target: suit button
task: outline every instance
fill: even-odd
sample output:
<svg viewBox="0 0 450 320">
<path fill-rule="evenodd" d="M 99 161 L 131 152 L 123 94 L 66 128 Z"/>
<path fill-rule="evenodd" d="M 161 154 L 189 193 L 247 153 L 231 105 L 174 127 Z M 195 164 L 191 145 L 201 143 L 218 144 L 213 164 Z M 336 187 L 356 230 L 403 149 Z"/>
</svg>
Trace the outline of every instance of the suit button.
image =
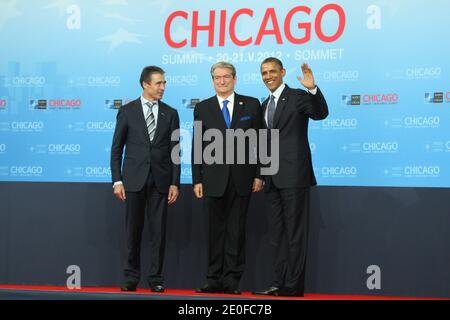
<svg viewBox="0 0 450 320">
<path fill-rule="evenodd" d="M 150 164 L 150 161 L 147 161 L 147 164 Z"/>
</svg>

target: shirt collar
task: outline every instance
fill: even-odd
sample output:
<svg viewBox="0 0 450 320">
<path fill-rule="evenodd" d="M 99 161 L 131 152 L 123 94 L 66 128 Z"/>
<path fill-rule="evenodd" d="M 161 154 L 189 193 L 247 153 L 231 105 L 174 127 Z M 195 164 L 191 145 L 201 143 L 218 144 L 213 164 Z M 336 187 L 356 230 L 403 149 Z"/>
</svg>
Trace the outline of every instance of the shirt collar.
<svg viewBox="0 0 450 320">
<path fill-rule="evenodd" d="M 143 106 L 146 105 L 147 102 L 152 102 L 157 104 L 155 105 L 158 105 L 158 101 L 156 100 L 150 101 L 152 100 L 147 100 L 147 99 L 142 96 L 144 95 L 141 95 L 141 99 L 140 97 L 141 103 Z"/>
<path fill-rule="evenodd" d="M 280 97 L 282 93 L 286 86 L 283 82 L 273 93 L 271 92 L 270 91 L 270 95 L 273 95 L 277 101 Z"/>
<path fill-rule="evenodd" d="M 234 103 L 235 93 L 233 92 L 230 96 L 225 99 L 221 97 L 220 98 L 217 94 L 217 99 L 218 99 L 220 107 L 221 109 L 223 106 L 223 102 L 224 100 L 228 100 L 230 104 Z"/>
</svg>

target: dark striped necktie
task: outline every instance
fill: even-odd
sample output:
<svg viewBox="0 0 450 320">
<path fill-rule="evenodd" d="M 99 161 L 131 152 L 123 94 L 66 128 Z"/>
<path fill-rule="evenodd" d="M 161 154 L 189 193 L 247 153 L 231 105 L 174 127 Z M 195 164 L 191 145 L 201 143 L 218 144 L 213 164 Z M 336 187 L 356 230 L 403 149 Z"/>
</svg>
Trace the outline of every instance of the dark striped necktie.
<svg viewBox="0 0 450 320">
<path fill-rule="evenodd" d="M 153 111 L 153 106 L 156 105 L 156 102 L 147 102 L 146 105 L 148 106 L 148 110 L 146 116 L 147 131 L 149 135 L 150 141 L 153 141 L 156 129 L 156 124 L 155 117 Z"/>
</svg>

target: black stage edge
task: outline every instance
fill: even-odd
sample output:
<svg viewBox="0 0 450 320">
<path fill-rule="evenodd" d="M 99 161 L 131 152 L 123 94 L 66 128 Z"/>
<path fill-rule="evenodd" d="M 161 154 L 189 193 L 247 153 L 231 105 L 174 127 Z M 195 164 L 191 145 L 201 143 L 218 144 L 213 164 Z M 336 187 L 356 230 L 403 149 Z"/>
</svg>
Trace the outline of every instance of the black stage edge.
<svg viewBox="0 0 450 320">
<path fill-rule="evenodd" d="M 424 297 L 450 297 L 450 200 L 450 189 L 437 188 L 339 187 L 313 187 L 307 267 L 306 291 L 310 293 Z M 111 184 L 87 183 L 36 183 L 0 182 L 0 284 L 52 285 L 66 286 L 68 265 L 80 266 L 83 287 L 118 287 L 121 283 L 124 248 L 124 205 L 113 198 Z M 194 199 L 191 186 L 183 184 L 179 201 L 169 209 L 166 259 L 165 264 L 166 288 L 192 289 L 203 285 L 206 269 L 207 220 L 202 211 L 201 201 Z M 241 290 L 254 290 L 270 285 L 271 254 L 266 214 L 267 205 L 263 192 L 252 197 L 247 227 L 247 266 L 241 284 Z M 368 274 L 367 269 L 371 264 L 381 268 L 381 289 L 368 289 L 367 284 Z M 148 265 L 145 244 L 142 251 L 143 271 Z M 140 287 L 146 287 L 145 281 L 141 281 Z"/>
</svg>

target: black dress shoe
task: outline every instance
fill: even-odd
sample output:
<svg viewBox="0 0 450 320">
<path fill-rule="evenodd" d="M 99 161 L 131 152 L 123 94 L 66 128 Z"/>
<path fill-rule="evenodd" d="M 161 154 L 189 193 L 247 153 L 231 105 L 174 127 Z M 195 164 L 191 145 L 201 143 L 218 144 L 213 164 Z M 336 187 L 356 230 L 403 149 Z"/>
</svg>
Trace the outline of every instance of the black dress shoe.
<svg viewBox="0 0 450 320">
<path fill-rule="evenodd" d="M 154 292 L 161 293 L 165 291 L 164 287 L 162 286 L 164 285 L 155 285 L 151 287 L 151 291 Z"/>
<path fill-rule="evenodd" d="M 257 291 L 252 292 L 252 294 L 257 295 L 267 295 L 272 296 L 276 295 L 276 294 L 279 289 L 278 287 L 271 287 L 265 290 Z"/>
<path fill-rule="evenodd" d="M 223 289 L 221 287 L 213 286 L 207 284 L 202 287 L 197 289 L 196 290 L 197 293 L 223 293 Z"/>
<path fill-rule="evenodd" d="M 137 285 L 133 283 L 126 283 L 121 287 L 121 291 L 126 292 L 131 292 L 136 291 L 136 289 Z"/>
<path fill-rule="evenodd" d="M 226 289 L 222 292 L 226 294 L 236 295 L 240 295 L 241 293 L 241 291 L 237 289 Z"/>
<path fill-rule="evenodd" d="M 284 287 L 278 290 L 275 295 L 278 296 L 283 296 L 302 297 L 304 296 L 303 292 L 301 292 L 298 290 L 292 288 Z"/>
</svg>

